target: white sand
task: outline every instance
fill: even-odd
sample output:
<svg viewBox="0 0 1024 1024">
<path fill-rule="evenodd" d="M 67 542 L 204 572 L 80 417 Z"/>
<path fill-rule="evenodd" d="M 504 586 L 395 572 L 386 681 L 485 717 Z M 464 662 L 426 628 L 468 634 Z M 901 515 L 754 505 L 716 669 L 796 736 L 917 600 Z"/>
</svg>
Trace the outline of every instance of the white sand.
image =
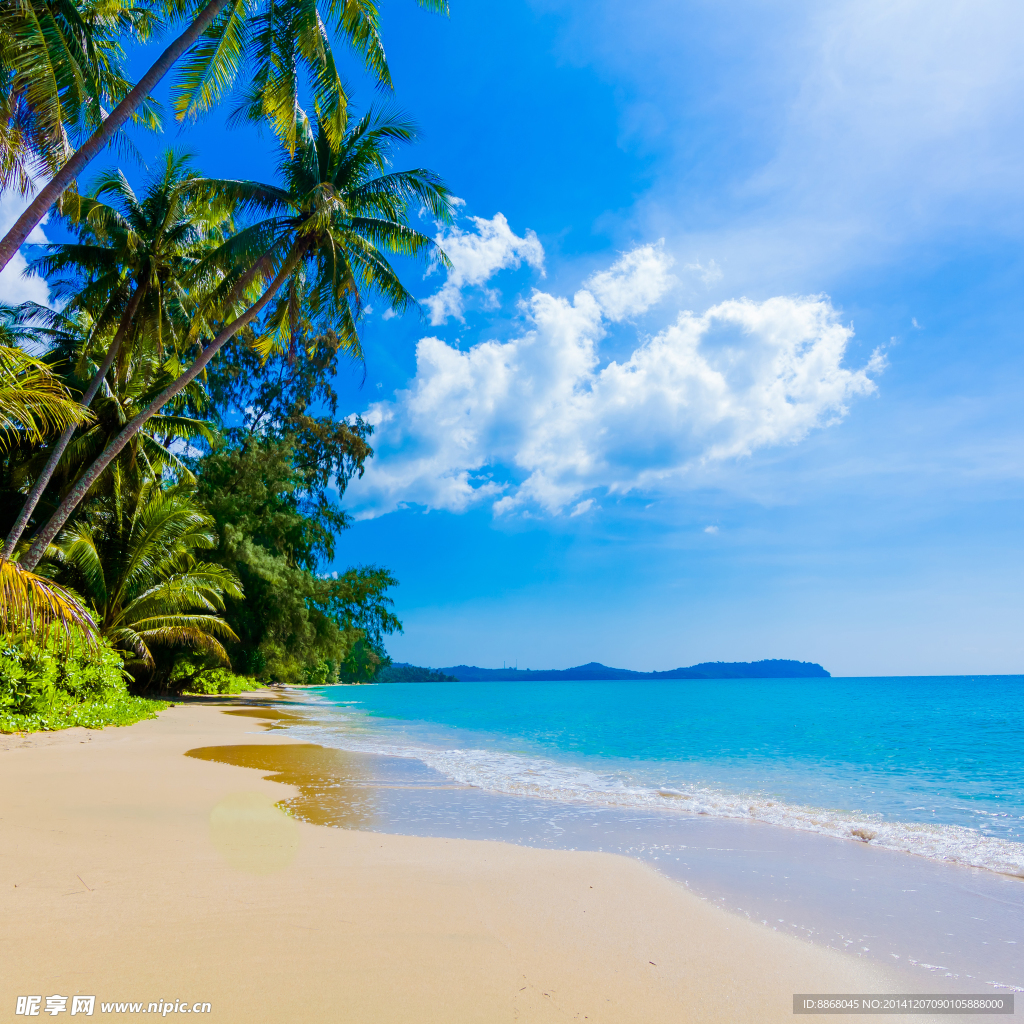
<svg viewBox="0 0 1024 1024">
<path fill-rule="evenodd" d="M 185 750 L 206 745 L 289 742 L 279 733 L 255 733 L 257 722 L 191 703 L 129 728 L 0 738 L 0 915 L 0 1019 L 13 1021 L 16 995 L 93 994 L 101 1001 L 210 1001 L 210 1019 L 226 1022 L 325 1021 L 400 1024 L 595 1021 L 616 1024 L 694 1021 L 792 1021 L 793 992 L 891 992 L 895 981 L 873 965 L 801 942 L 713 907 L 639 862 L 609 854 L 535 850 L 497 843 L 389 836 L 321 827 L 287 818 L 272 805 L 292 791 L 252 770 L 183 757 Z"/>
</svg>

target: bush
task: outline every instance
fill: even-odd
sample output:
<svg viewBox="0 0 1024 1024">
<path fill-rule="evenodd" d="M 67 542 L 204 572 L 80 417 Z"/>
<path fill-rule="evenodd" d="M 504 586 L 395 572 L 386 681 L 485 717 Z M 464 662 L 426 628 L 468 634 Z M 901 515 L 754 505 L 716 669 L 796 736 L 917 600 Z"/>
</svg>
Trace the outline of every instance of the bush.
<svg viewBox="0 0 1024 1024">
<path fill-rule="evenodd" d="M 207 669 L 201 673 L 190 682 L 184 693 L 203 695 L 226 694 L 232 694 L 266 688 L 256 678 L 236 674 L 227 669 L 221 668 Z"/>
<path fill-rule="evenodd" d="M 79 630 L 72 628 L 68 634 L 55 627 L 44 634 L 17 633 L 3 636 L 0 649 L 0 732 L 53 730 L 76 726 L 99 728 L 109 724 L 124 725 L 150 717 L 167 705 L 163 702 L 145 700 L 129 695 L 122 659 L 103 638 L 97 637 L 90 644 Z"/>
<path fill-rule="evenodd" d="M 223 667 L 208 667 L 194 661 L 182 660 L 176 664 L 168 680 L 167 688 L 174 692 L 193 695 L 233 694 L 266 688 L 256 678 L 237 674 Z"/>
</svg>

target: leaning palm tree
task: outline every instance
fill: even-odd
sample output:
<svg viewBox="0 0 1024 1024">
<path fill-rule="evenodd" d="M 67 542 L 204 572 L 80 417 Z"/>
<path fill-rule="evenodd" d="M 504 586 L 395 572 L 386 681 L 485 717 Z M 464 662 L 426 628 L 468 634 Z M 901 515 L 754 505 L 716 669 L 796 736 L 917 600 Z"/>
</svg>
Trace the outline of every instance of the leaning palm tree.
<svg viewBox="0 0 1024 1024">
<path fill-rule="evenodd" d="M 32 569 L 97 478 L 146 423 L 202 373 L 207 364 L 229 340 L 266 314 L 266 330 L 259 335 L 266 350 L 295 343 L 300 310 L 314 330 L 333 328 L 348 351 L 358 352 L 357 324 L 365 292 L 377 293 L 399 312 L 416 303 L 387 259 L 392 254 L 415 258 L 433 251 L 440 262 L 448 262 L 432 239 L 408 225 L 410 208 L 424 207 L 439 221 L 452 219 L 451 194 L 436 174 L 427 170 L 389 171 L 393 148 L 416 137 L 412 125 L 396 116 L 370 111 L 347 132 L 340 146 L 333 146 L 327 129 L 304 127 L 294 153 L 286 154 L 281 166 L 282 185 L 208 179 L 194 183 L 198 193 L 229 200 L 256 219 L 211 254 L 197 271 L 198 288 L 208 293 L 203 319 L 227 321 L 208 342 L 196 337 L 201 353 L 176 380 L 133 417 L 71 489 L 47 524 L 36 535 L 22 562 Z M 205 279 L 216 280 L 216 287 L 206 288 Z"/>
<path fill-rule="evenodd" d="M 380 36 L 376 0 L 328 0 L 323 11 L 315 0 L 176 0 L 166 5 L 171 21 L 188 20 L 185 28 L 88 139 L 49 180 L 0 243 L 0 271 L 74 181 L 140 109 L 160 81 L 183 56 L 189 55 L 176 89 L 175 108 L 178 119 L 203 115 L 235 88 L 240 88 L 240 100 L 232 113 L 232 120 L 269 121 L 276 134 L 293 150 L 300 131 L 299 82 L 308 81 L 316 114 L 323 120 L 335 145 L 340 144 L 346 121 L 346 94 L 329 41 L 332 31 L 347 41 L 364 59 L 367 66 L 382 85 L 390 86 L 390 77 Z M 416 0 L 420 7 L 445 12 L 446 0 Z"/>
<path fill-rule="evenodd" d="M 78 314 L 88 316 L 89 330 L 78 352 L 77 371 L 85 371 L 95 350 L 100 350 L 99 363 L 80 401 L 88 409 L 104 384 L 117 358 L 121 377 L 128 373 L 137 347 L 142 340 L 151 345 L 162 362 L 167 345 L 177 350 L 179 339 L 198 313 L 195 301 L 183 282 L 222 237 L 231 216 L 228 203 L 195 201 L 189 157 L 166 152 L 161 170 L 150 178 L 142 194 L 137 196 L 120 170 L 102 175 L 93 194 L 80 200 L 74 212 L 63 219 L 80 234 L 76 242 L 50 244 L 45 254 L 33 262 L 33 269 L 49 279 L 56 299 L 67 299 L 59 313 L 40 311 L 49 323 L 66 324 Z M 76 429 L 69 425 L 49 450 L 48 460 L 38 475 L 3 546 L 3 556 L 10 557 L 58 466 Z"/>
<path fill-rule="evenodd" d="M 52 175 L 73 155 L 74 147 L 102 126 L 106 111 L 123 99 L 132 87 L 123 73 L 124 53 L 119 39 L 125 36 L 144 42 L 155 21 L 152 9 L 120 0 L 6 0 L 0 6 L 0 187 L 28 195 L 38 174 Z M 160 124 L 154 106 L 143 97 L 132 118 L 155 129 Z"/>
<path fill-rule="evenodd" d="M 36 443 L 65 426 L 81 423 L 89 418 L 47 366 L 13 345 L 0 345 L 0 447 L 6 447 L 16 440 Z M 45 629 L 54 623 L 78 625 L 88 633 L 94 628 L 91 618 L 74 597 L 63 588 L 2 557 L 0 561 L 0 629 L 7 631 L 26 625 L 34 631 Z M 0 341 L 15 341 L 20 334 L 14 310 L 0 310 Z"/>
<path fill-rule="evenodd" d="M 163 491 L 151 480 L 133 494 L 119 485 L 110 496 L 97 502 L 47 553 L 54 569 L 66 573 L 92 605 L 98 630 L 132 662 L 148 670 L 154 666 L 153 646 L 189 646 L 228 664 L 221 639 L 237 639 L 229 626 L 217 613 L 224 608 L 223 596 L 243 597 L 239 580 L 225 567 L 197 560 L 197 552 L 217 546 L 213 519 L 178 490 Z"/>
<path fill-rule="evenodd" d="M 93 403 L 94 420 L 76 433 L 52 475 L 50 488 L 40 505 L 54 497 L 59 501 L 75 483 L 80 473 L 91 465 L 139 408 L 143 408 L 175 378 L 176 373 L 151 350 L 134 353 L 134 357 L 122 373 L 112 374 L 102 396 Z M 195 482 L 191 471 L 175 449 L 189 447 L 197 442 L 214 443 L 215 437 L 209 421 L 186 414 L 186 407 L 205 409 L 209 403 L 201 380 L 195 380 L 157 415 L 151 418 L 123 449 L 95 484 L 92 493 L 110 493 L 117 472 L 136 489 L 147 479 L 161 479 L 168 474 L 183 482 Z"/>
</svg>

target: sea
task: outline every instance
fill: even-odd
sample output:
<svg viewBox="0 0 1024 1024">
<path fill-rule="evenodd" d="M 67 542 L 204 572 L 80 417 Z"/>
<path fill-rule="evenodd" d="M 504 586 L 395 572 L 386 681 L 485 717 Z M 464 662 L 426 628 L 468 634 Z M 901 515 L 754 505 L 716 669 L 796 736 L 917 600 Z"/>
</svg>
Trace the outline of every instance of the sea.
<svg viewBox="0 0 1024 1024">
<path fill-rule="evenodd" d="M 902 970 L 912 991 L 1024 991 L 1024 676 L 935 677 L 408 683 L 328 687 L 294 692 L 303 720 L 284 724 L 295 738 L 353 754 L 346 783 L 361 792 L 360 828 L 397 833 L 488 839 L 548 848 L 600 850 L 640 858 L 706 900 L 779 930 Z"/>
</svg>

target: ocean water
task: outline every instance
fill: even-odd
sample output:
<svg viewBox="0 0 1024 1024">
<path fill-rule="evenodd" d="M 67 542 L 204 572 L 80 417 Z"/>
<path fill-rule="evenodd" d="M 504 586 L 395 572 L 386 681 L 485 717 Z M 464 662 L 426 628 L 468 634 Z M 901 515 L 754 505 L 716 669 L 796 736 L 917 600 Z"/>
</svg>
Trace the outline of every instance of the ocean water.
<svg viewBox="0 0 1024 1024">
<path fill-rule="evenodd" d="M 323 688 L 321 696 L 347 714 L 349 749 L 417 757 L 452 779 L 497 792 L 603 805 L 657 808 L 679 813 L 748 818 L 1024 876 L 1024 677 L 987 677 L 404 684 Z"/>
<path fill-rule="evenodd" d="M 1024 677 L 907 678 L 402 684 L 328 687 L 302 694 L 310 720 L 288 731 L 323 746 L 353 752 L 351 792 L 363 793 L 361 829 L 502 840 L 538 846 L 605 850 L 642 858 L 705 898 L 782 931 L 929 975 L 928 990 L 965 991 L 977 985 L 1024 989 Z"/>
</svg>

